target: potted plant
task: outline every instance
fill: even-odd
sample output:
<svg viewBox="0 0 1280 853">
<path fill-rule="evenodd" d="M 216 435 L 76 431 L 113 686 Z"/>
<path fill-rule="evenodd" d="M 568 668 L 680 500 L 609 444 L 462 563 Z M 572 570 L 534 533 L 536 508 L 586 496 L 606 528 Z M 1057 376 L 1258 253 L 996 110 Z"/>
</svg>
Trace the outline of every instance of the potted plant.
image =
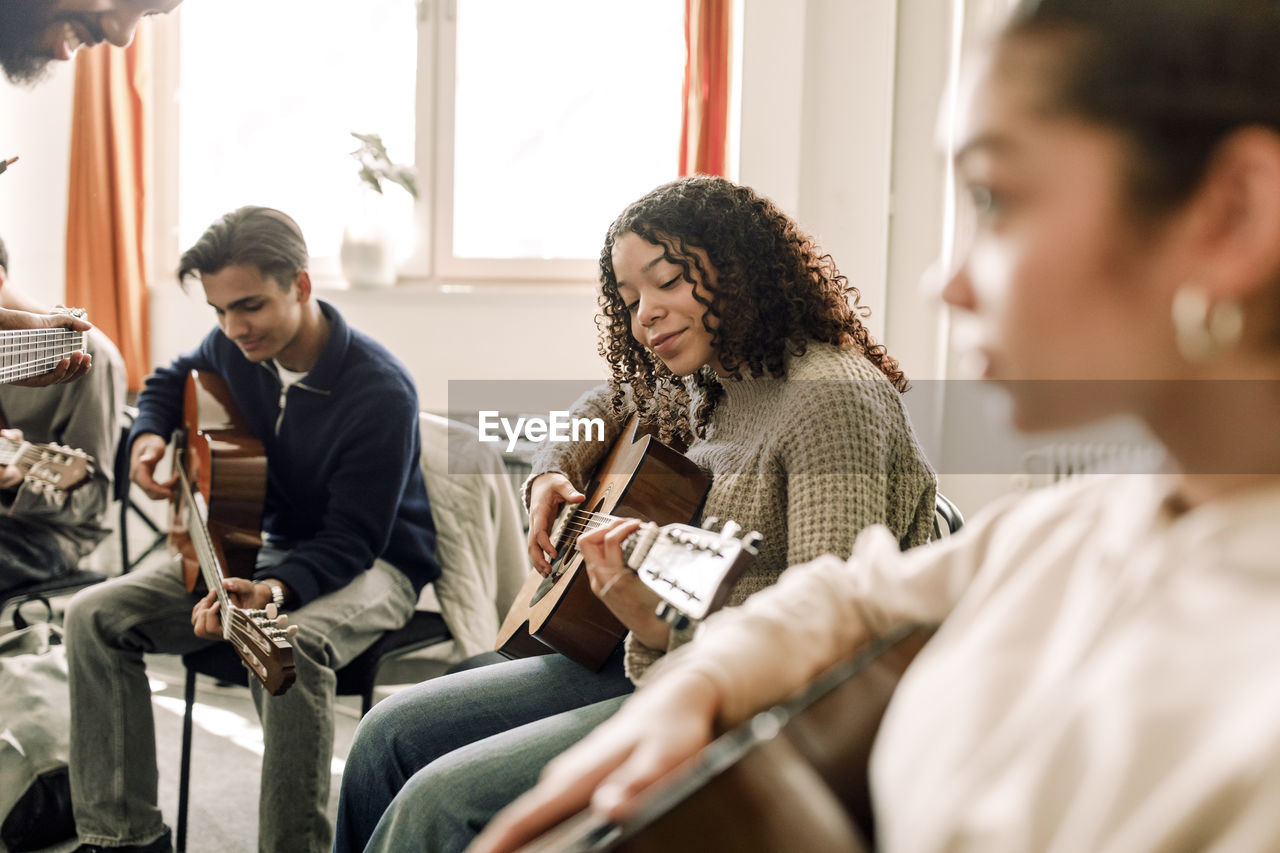
<svg viewBox="0 0 1280 853">
<path fill-rule="evenodd" d="M 379 134 L 351 133 L 361 145 L 350 154 L 359 163 L 358 177 L 362 187 L 362 192 L 344 232 L 340 258 L 344 278 L 353 286 L 390 286 L 396 282 L 396 263 L 395 226 L 386 203 L 384 188 L 389 183 L 400 187 L 416 201 L 418 197 L 416 174 L 412 167 L 394 163 Z"/>
</svg>

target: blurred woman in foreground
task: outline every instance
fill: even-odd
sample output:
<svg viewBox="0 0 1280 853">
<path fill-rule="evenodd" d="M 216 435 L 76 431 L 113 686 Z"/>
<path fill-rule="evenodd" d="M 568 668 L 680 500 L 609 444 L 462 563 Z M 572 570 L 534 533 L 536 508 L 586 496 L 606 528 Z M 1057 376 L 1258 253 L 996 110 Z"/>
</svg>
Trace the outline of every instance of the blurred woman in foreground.
<svg viewBox="0 0 1280 853">
<path fill-rule="evenodd" d="M 716 726 L 732 725 L 787 697 L 872 639 L 906 623 L 939 623 L 939 631 L 905 674 L 879 731 L 871 771 L 879 844 L 884 850 L 1074 850 L 1277 849 L 1280 830 L 1280 661 L 1273 653 L 1280 605 L 1280 206 L 1280 5 L 1256 0 L 1044 0 L 1022 4 L 993 47 L 968 112 L 956 166 L 977 208 L 978 227 L 965 262 L 943 293 L 978 342 L 987 377 L 1007 387 L 1016 424 L 1026 430 L 1061 428 L 1122 413 L 1138 416 L 1165 446 L 1172 474 L 1101 477 L 1003 502 L 975 518 L 957 537 L 904 554 L 882 529 L 864 531 L 847 563 L 830 556 L 787 571 L 778 586 L 709 621 L 611 720 L 548 768 L 540 785 L 497 817 L 475 848 L 502 851 L 586 804 L 620 817 L 657 778 L 708 742 Z M 603 530 L 607 560 L 618 560 L 614 531 Z"/>
</svg>

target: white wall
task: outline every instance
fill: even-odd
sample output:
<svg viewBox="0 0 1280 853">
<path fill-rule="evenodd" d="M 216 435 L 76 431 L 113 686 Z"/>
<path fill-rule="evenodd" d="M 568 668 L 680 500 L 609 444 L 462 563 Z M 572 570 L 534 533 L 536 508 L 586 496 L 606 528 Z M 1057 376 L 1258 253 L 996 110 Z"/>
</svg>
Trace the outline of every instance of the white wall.
<svg viewBox="0 0 1280 853">
<path fill-rule="evenodd" d="M 742 90 L 739 180 L 769 196 L 817 238 L 874 311 L 868 325 L 878 337 L 884 334 L 887 312 L 888 218 L 893 131 L 896 0 L 743 0 Z"/>
<path fill-rule="evenodd" d="M 50 78 L 35 88 L 17 88 L 0 79 L 0 158 L 19 156 L 20 160 L 0 177 L 0 232 L 11 254 L 11 280 L 32 297 L 50 305 L 62 302 L 65 291 L 65 250 L 73 71 L 69 66 L 58 67 Z"/>
<path fill-rule="evenodd" d="M 539 287 L 514 285 L 445 292 L 440 289 L 414 286 L 361 290 L 318 290 L 317 296 L 334 304 L 352 325 L 374 336 L 405 362 L 416 381 L 422 407 L 439 412 L 448 411 L 448 380 L 481 379 L 600 379 L 605 376 L 603 363 L 596 354 L 594 324 L 590 321 L 596 311 L 594 291 L 586 286 Z M 152 333 L 153 359 L 162 362 L 194 345 L 214 324 L 216 318 L 196 286 L 188 297 L 171 280 L 153 290 Z"/>
</svg>

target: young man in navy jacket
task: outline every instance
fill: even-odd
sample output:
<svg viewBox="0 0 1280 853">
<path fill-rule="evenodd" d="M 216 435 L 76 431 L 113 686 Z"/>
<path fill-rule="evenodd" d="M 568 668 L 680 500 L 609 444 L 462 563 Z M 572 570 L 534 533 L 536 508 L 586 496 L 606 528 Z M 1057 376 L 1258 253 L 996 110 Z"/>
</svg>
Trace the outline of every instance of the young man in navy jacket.
<svg viewBox="0 0 1280 853">
<path fill-rule="evenodd" d="M 434 554 L 435 530 L 419 464 L 421 447 L 415 386 L 402 364 L 371 338 L 349 327 L 334 308 L 313 298 L 303 237 L 292 219 L 273 209 L 246 206 L 218 220 L 182 258 L 179 278 L 198 277 L 220 323 L 196 348 L 149 376 L 130 438 L 131 478 L 154 498 L 171 497 L 175 479 L 158 479 L 156 469 L 172 430 L 181 425 L 186 377 L 193 368 L 223 377 L 243 418 L 266 451 L 268 472 L 263 518 L 264 540 L 253 578 L 225 581 L 235 603 L 250 609 L 280 604 L 299 631 L 291 640 L 297 680 L 284 695 L 271 697 L 251 680 L 265 739 L 258 842 L 262 850 L 327 851 L 332 843 L 326 812 L 332 749 L 335 672 L 386 632 L 407 623 L 422 587 L 440 575 Z M 78 832 L 87 849 L 168 850 L 169 839 L 156 804 L 157 771 L 143 652 L 185 653 L 223 638 L 216 596 L 187 594 L 179 567 L 169 566 L 129 573 L 73 598 L 66 617 L 72 710 L 71 782 Z"/>
</svg>

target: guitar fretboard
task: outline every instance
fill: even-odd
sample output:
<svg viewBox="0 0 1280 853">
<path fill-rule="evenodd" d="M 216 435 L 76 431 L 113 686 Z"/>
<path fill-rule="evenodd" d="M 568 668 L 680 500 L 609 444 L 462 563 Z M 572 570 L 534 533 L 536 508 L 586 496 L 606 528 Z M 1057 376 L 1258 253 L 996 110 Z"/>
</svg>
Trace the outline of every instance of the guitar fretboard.
<svg viewBox="0 0 1280 853">
<path fill-rule="evenodd" d="M 0 331 L 0 383 L 6 383 L 41 375 L 50 371 L 63 359 L 75 352 L 86 350 L 85 333 L 62 328 Z"/>
<path fill-rule="evenodd" d="M 216 556 L 207 526 L 208 513 L 202 493 L 194 488 L 187 475 L 186 467 L 184 463 L 176 465 L 180 472 L 179 486 L 183 513 L 181 520 L 196 552 L 202 577 L 208 589 L 216 592 L 220 607 L 224 632 L 228 639 L 231 622 L 228 614 L 234 607 L 222 583 L 224 575 Z"/>
</svg>

